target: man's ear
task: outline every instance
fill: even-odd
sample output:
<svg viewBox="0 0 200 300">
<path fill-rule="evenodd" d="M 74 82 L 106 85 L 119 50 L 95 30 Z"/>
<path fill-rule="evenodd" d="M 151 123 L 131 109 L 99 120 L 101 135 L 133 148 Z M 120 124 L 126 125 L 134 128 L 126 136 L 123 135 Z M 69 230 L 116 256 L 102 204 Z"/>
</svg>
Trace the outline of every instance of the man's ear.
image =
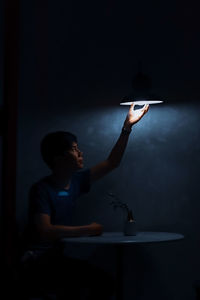
<svg viewBox="0 0 200 300">
<path fill-rule="evenodd" d="M 59 156 L 55 156 L 53 159 L 53 164 L 55 165 L 63 158 L 60 154 Z"/>
</svg>

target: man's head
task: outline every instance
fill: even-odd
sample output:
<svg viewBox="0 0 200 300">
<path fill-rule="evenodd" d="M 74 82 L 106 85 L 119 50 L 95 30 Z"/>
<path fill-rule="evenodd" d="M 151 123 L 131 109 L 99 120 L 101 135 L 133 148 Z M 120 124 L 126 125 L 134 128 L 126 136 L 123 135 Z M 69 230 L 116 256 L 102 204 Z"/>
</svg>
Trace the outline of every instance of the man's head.
<svg viewBox="0 0 200 300">
<path fill-rule="evenodd" d="M 70 132 L 60 131 L 56 131 L 58 132 L 53 132 L 46 135 L 41 142 L 41 154 L 44 161 L 52 171 L 56 169 L 63 171 L 67 170 L 70 171 L 76 171 L 79 169 L 83 168 L 83 153 L 78 149 L 77 140 L 76 136 Z"/>
</svg>

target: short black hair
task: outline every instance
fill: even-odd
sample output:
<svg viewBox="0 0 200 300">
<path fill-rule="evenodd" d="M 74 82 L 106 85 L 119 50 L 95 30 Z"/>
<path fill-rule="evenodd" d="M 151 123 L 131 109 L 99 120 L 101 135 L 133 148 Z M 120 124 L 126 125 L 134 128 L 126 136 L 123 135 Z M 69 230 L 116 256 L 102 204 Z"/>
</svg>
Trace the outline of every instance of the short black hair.
<svg viewBox="0 0 200 300">
<path fill-rule="evenodd" d="M 47 134 L 42 140 L 40 146 L 41 154 L 44 161 L 48 166 L 51 170 L 53 168 L 54 164 L 54 159 L 56 156 L 63 155 L 65 151 L 69 150 L 72 146 L 72 143 L 75 142 L 77 143 L 77 137 L 73 134 L 69 132 L 63 131 L 55 131 L 57 132 L 52 132 Z"/>
</svg>

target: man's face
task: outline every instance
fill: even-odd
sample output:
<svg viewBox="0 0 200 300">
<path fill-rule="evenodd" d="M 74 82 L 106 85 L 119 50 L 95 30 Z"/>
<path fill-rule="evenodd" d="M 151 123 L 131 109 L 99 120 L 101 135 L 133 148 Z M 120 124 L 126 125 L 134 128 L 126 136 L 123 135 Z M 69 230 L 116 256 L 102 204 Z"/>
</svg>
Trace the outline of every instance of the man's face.
<svg viewBox="0 0 200 300">
<path fill-rule="evenodd" d="M 65 170 L 76 171 L 83 168 L 83 154 L 78 148 L 78 146 L 76 142 L 73 142 L 71 148 L 65 152 L 65 154 L 59 157 L 57 161 L 57 165 L 59 169 Z"/>
<path fill-rule="evenodd" d="M 83 168 L 83 151 L 82 153 L 78 147 L 78 145 L 75 141 L 74 143 L 73 141 L 71 149 L 67 151 L 67 155 L 69 158 L 70 163 L 71 161 L 72 166 L 76 167 L 75 168 L 79 169 Z"/>
</svg>

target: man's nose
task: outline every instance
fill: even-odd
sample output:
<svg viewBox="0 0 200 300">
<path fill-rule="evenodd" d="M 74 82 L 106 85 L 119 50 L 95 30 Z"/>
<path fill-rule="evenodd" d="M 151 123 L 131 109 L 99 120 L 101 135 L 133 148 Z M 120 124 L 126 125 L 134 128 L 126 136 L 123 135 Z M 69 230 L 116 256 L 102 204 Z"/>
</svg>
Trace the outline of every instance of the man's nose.
<svg viewBox="0 0 200 300">
<path fill-rule="evenodd" d="M 81 150 L 77 150 L 79 151 L 79 156 L 83 156 L 83 152 Z"/>
</svg>

